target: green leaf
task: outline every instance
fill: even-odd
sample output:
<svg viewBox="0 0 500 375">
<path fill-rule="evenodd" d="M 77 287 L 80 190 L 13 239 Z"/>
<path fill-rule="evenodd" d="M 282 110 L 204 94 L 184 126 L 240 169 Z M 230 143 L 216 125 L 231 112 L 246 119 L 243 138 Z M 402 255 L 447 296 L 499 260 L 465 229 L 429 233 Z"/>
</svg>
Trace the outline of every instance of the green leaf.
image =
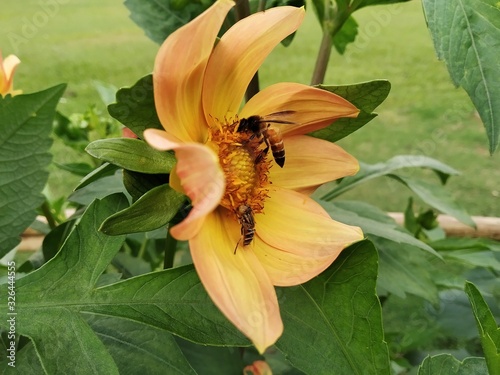
<svg viewBox="0 0 500 375">
<path fill-rule="evenodd" d="M 332 39 L 332 43 L 335 48 L 339 54 L 344 55 L 347 45 L 354 42 L 356 37 L 358 33 L 358 25 L 354 18 L 350 15 L 344 23 L 341 29 L 334 35 Z"/>
<path fill-rule="evenodd" d="M 376 207 L 363 202 L 349 201 L 337 201 L 334 203 L 319 200 L 319 202 L 332 218 L 346 224 L 359 226 L 368 237 L 373 236 L 381 237 L 397 243 L 411 245 L 426 251 L 435 256 L 440 257 L 433 248 L 409 234 L 405 229 L 397 225 L 397 223 L 385 213 Z"/>
<path fill-rule="evenodd" d="M 127 191 L 132 197 L 133 202 L 137 201 L 141 197 L 149 191 L 154 188 L 161 185 L 165 184 L 169 182 L 169 175 L 165 174 L 145 174 L 137 172 L 133 172 L 128 170 L 123 170 L 123 183 Z"/>
<path fill-rule="evenodd" d="M 380 304 L 375 292 L 377 273 L 377 253 L 370 241 L 363 241 L 345 249 L 331 267 L 317 277 L 302 285 L 277 290 L 280 302 L 282 316 L 285 328 L 282 336 L 275 345 L 283 353 L 291 364 L 307 374 L 332 374 L 332 369 L 339 374 L 390 374 L 390 365 L 388 352 L 383 333 Z"/>
<path fill-rule="evenodd" d="M 423 5 L 428 27 L 431 33 L 438 58 L 445 61 L 450 75 L 455 85 L 460 86 L 466 91 L 477 110 L 484 124 L 489 141 L 490 154 L 494 152 L 499 143 L 500 125 L 500 71 L 498 61 L 498 51 L 500 36 L 500 6 L 496 0 L 424 0 Z"/>
<path fill-rule="evenodd" d="M 62 250 L 41 268 L 16 281 L 16 311 L 23 312 L 15 316 L 17 333 L 28 337 L 33 341 L 37 354 L 46 372 L 52 374 L 103 374 L 119 374 L 116 366 L 102 343 L 95 335 L 79 314 L 83 308 L 83 302 L 89 299 L 89 293 L 100 275 L 123 242 L 123 237 L 109 237 L 97 232 L 97 228 L 106 217 L 124 204 L 124 200 L 114 196 L 102 201 L 96 201 L 88 208 L 80 221 L 66 241 Z M 1 304 L 0 311 L 2 316 L 7 316 L 7 304 Z M 8 284 L 0 285 L 1 295 L 7 295 Z M 0 325 L 5 327 L 5 319 Z"/>
<path fill-rule="evenodd" d="M 185 196 L 177 192 L 167 184 L 165 184 L 152 189 L 148 192 L 128 208 L 114 214 L 104 221 L 100 229 L 100 231 L 109 235 L 116 235 L 141 232 L 145 232 L 160 228 L 170 222 L 185 201 Z"/>
<path fill-rule="evenodd" d="M 84 177 L 77 186 L 74 190 L 78 190 L 101 178 L 114 175 L 119 168 L 117 166 L 107 163 L 103 163 L 102 165 L 95 169 Z"/>
<path fill-rule="evenodd" d="M 213 345 L 248 346 L 249 342 L 220 312 L 211 301 L 192 266 L 151 273 L 102 287 L 97 287 L 101 275 L 122 246 L 124 236 L 110 237 L 97 231 L 104 219 L 124 206 L 126 202 L 122 195 L 115 195 L 91 203 L 57 255 L 39 269 L 16 281 L 16 311 L 21 312 L 16 317 L 16 333 L 29 337 L 35 345 L 37 354 L 47 374 L 118 374 L 118 367 L 102 342 L 83 318 L 82 313 L 94 313 L 101 316 L 123 318 L 168 331 L 195 342 Z M 6 317 L 8 312 L 8 304 L 0 304 L 0 315 Z M 4 284 L 0 286 L 1 295 L 8 295 L 8 285 Z M 7 320 L 0 320 L 0 328 L 7 328 Z"/>
<path fill-rule="evenodd" d="M 372 111 L 376 108 L 387 98 L 391 87 L 389 81 L 383 80 L 376 80 L 357 84 L 336 86 L 328 86 L 318 85 L 317 87 L 336 94 L 342 97 L 355 105 L 360 111 L 358 117 L 353 119 L 349 118 L 345 118 L 337 120 L 332 124 L 325 128 L 310 133 L 312 136 L 334 142 L 339 140 L 359 129 L 378 115 Z"/>
<path fill-rule="evenodd" d="M 384 176 L 390 174 L 396 170 L 404 168 L 428 168 L 437 173 L 443 183 L 451 175 L 457 175 L 459 172 L 445 164 L 435 159 L 421 155 L 398 155 L 384 162 L 371 165 L 370 164 L 360 163 L 360 171 L 354 176 L 350 177 L 346 177 L 338 184 L 327 184 L 320 188 L 314 195 L 319 196 L 322 194 L 321 199 L 330 200 L 336 197 L 362 183 L 377 177 Z M 330 187 L 335 186 L 334 189 Z"/>
<path fill-rule="evenodd" d="M 112 139 L 105 139 L 94 141 L 87 146 L 86 151 L 92 156 L 96 158 L 128 170 L 144 173 L 156 174 L 157 173 L 169 173 L 175 164 L 176 160 L 173 154 L 156 150 L 151 147 L 145 142 L 141 140 L 129 138 L 116 138 Z"/>
<path fill-rule="evenodd" d="M 126 193 L 122 180 L 122 175 L 121 171 L 117 171 L 112 175 L 103 177 L 98 179 L 74 192 L 68 197 L 68 201 L 74 202 L 83 205 L 88 205 L 95 199 L 101 199 L 112 194 L 119 193 Z"/>
<path fill-rule="evenodd" d="M 488 370 L 484 358 L 466 358 L 461 362 L 449 354 L 441 354 L 431 357 L 426 357 L 420 366 L 418 371 L 418 375 L 488 375 Z"/>
<path fill-rule="evenodd" d="M 0 205 L 1 209 L 0 220 L 0 259 L 20 242 L 20 235 L 34 220 L 36 216 L 35 209 L 41 205 L 44 200 L 42 192 L 48 178 L 47 168 L 51 160 L 49 150 L 52 143 L 50 136 L 56 106 L 66 86 L 60 85 L 32 94 L 0 97 Z"/>
<path fill-rule="evenodd" d="M 85 319 L 103 343 L 117 365 L 120 374 L 138 374 L 157 375 L 170 374 L 187 375 L 196 373 L 190 365 L 173 336 L 163 330 L 128 320 L 94 315 L 90 315 Z"/>
<path fill-rule="evenodd" d="M 116 102 L 108 106 L 108 111 L 111 116 L 126 126 L 142 139 L 142 134 L 145 129 L 150 128 L 163 129 L 160 121 L 157 115 L 154 100 L 152 75 L 150 74 L 141 78 L 131 88 L 122 88 L 116 92 Z M 148 23 L 153 23 L 149 19 Z"/>
<path fill-rule="evenodd" d="M 500 375 L 500 330 L 491 312 L 476 286 L 470 282 L 466 282 L 465 289 L 470 301 L 476 321 L 488 369 L 490 375 Z"/>
<path fill-rule="evenodd" d="M 82 177 L 87 175 L 93 171 L 93 167 L 90 164 L 86 163 L 70 163 L 62 164 L 55 162 L 54 161 L 54 165 L 61 169 Z"/>
<path fill-rule="evenodd" d="M 440 185 L 431 184 L 427 182 L 408 177 L 405 177 L 398 174 L 388 174 L 388 176 L 400 181 L 421 198 L 426 203 L 440 211 L 454 217 L 458 220 L 465 224 L 475 228 L 476 226 L 469 214 L 456 202 L 452 198 L 449 193 Z"/>
<path fill-rule="evenodd" d="M 147 36 L 156 43 L 160 44 L 173 32 L 193 19 L 207 9 L 213 3 L 210 1 L 169 0 L 160 2 L 153 0 L 125 0 L 124 4 L 131 12 L 130 16 L 133 21 L 144 30 Z"/>
</svg>

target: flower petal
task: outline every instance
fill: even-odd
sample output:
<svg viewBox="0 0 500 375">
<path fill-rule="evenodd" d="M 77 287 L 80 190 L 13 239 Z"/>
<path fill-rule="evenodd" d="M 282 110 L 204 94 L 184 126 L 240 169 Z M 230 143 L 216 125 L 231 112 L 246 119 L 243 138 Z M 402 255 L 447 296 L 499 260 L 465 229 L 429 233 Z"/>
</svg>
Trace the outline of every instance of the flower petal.
<svg viewBox="0 0 500 375">
<path fill-rule="evenodd" d="M 189 242 L 194 265 L 203 284 L 214 303 L 233 324 L 252 341 L 261 354 L 279 338 L 283 330 L 276 293 L 272 284 L 267 274 L 252 251 L 241 247 L 234 254 L 234 248 L 239 239 L 240 228 L 237 222 L 225 210 L 221 208 L 206 217 L 202 230 Z"/>
<path fill-rule="evenodd" d="M 249 100 L 240 113 L 240 118 L 247 118 L 253 115 L 264 116 L 279 112 L 288 111 L 294 112 L 278 118 L 284 120 L 294 123 L 293 125 L 278 125 L 284 135 L 304 134 L 330 125 L 334 120 L 344 117 L 357 117 L 359 110 L 352 104 L 343 98 L 328 91 L 297 83 L 279 83 L 268 87 L 257 94 Z"/>
<path fill-rule="evenodd" d="M 300 190 L 311 187 L 316 187 L 324 183 L 335 180 L 339 178 L 356 174 L 359 169 L 359 164 L 357 160 L 340 147 L 333 143 L 324 140 L 306 136 L 299 135 L 284 138 L 285 154 L 285 164 L 283 168 L 271 168 L 270 173 L 270 180 L 277 186 L 295 190 Z"/>
<path fill-rule="evenodd" d="M 305 13 L 303 8 L 285 6 L 270 9 L 263 12 L 256 13 L 238 22 L 226 32 L 216 46 L 208 63 L 203 90 L 203 105 L 206 115 L 221 119 L 227 114 L 235 114 L 239 109 L 244 94 L 251 79 L 271 50 L 285 37 L 297 30 L 304 17 Z"/>
<path fill-rule="evenodd" d="M 190 198 L 193 207 L 188 216 L 179 224 L 171 228 L 171 234 L 176 238 L 180 240 L 188 240 L 198 233 L 205 219 L 206 215 L 213 211 L 219 204 L 225 190 L 225 178 L 222 170 L 218 162 L 218 157 L 210 148 L 198 143 L 180 143 L 174 137 L 163 131 L 155 129 L 147 129 L 144 133 L 144 137 L 149 144 L 160 150 L 174 150 L 177 158 L 177 163 L 175 169 L 173 180 L 179 182 L 184 193 Z"/>
<path fill-rule="evenodd" d="M 360 228 L 344 224 L 333 220 L 319 204 L 307 196 L 294 191 L 273 186 L 269 190 L 269 197 L 265 201 L 263 213 L 255 215 L 256 231 L 257 235 L 270 246 L 304 257 L 319 258 L 325 258 L 338 255 L 342 249 L 353 243 L 363 239 L 363 234 Z"/>
<path fill-rule="evenodd" d="M 16 67 L 20 64 L 20 60 L 17 56 L 13 55 L 8 55 L 3 61 L 0 54 L 0 95 L 4 95 L 9 93 L 13 93 L 13 80 L 14 74 Z"/>
<path fill-rule="evenodd" d="M 156 57 L 153 74 L 154 93 L 156 109 L 160 120 L 166 130 L 185 142 L 189 141 L 202 142 L 206 134 L 206 124 L 201 105 L 201 92 L 205 68 L 219 30 L 227 13 L 235 2 L 228 0 L 218 0 L 216 3 L 195 19 L 177 30 L 168 37 L 161 47 Z"/>
</svg>

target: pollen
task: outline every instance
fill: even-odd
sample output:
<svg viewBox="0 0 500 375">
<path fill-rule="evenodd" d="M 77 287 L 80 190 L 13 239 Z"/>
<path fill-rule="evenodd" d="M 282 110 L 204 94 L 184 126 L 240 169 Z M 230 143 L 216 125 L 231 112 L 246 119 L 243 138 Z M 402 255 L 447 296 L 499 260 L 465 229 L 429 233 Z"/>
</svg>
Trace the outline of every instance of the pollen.
<svg viewBox="0 0 500 375">
<path fill-rule="evenodd" d="M 209 141 L 218 154 L 220 163 L 226 178 L 226 190 L 220 204 L 229 210 L 236 216 L 240 206 L 247 206 L 251 208 L 254 214 L 262 212 L 264 207 L 264 202 L 268 193 L 270 161 L 262 155 L 261 141 L 256 135 L 250 132 L 237 132 L 239 121 L 230 119 L 223 122 L 216 120 L 217 125 L 210 129 L 209 136 Z"/>
</svg>

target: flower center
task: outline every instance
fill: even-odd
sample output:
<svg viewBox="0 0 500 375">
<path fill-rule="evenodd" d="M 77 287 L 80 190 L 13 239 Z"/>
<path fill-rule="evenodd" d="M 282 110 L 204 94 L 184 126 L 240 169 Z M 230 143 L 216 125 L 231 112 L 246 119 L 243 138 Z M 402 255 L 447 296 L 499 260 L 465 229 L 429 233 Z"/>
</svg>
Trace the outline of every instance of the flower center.
<svg viewBox="0 0 500 375">
<path fill-rule="evenodd" d="M 219 161 L 226 178 L 226 190 L 220 204 L 232 212 L 236 219 L 240 220 L 242 207 L 248 207 L 254 215 L 263 211 L 264 201 L 267 196 L 268 174 L 271 163 L 262 153 L 261 136 L 249 131 L 238 132 L 239 120 L 226 119 L 223 121 L 215 120 L 217 125 L 210 129 L 209 136 L 209 142 L 216 147 L 219 157 Z"/>
</svg>

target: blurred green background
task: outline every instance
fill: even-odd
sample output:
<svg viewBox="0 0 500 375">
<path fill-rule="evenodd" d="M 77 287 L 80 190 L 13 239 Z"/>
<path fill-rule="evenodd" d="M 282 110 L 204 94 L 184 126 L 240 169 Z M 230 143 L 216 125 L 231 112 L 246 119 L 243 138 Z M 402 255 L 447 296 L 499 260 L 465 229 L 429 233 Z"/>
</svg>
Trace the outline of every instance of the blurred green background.
<svg viewBox="0 0 500 375">
<path fill-rule="evenodd" d="M 386 78 L 393 84 L 388 100 L 378 108 L 379 117 L 360 130 L 339 143 L 360 160 L 369 163 L 381 162 L 399 154 L 421 154 L 438 159 L 463 172 L 461 176 L 452 177 L 446 186 L 450 194 L 473 215 L 500 216 L 500 155 L 489 156 L 487 140 L 483 126 L 465 92 L 453 87 L 444 63 L 437 61 L 425 23 L 420 0 L 396 5 L 369 7 L 354 14 L 360 28 L 356 42 L 348 46 L 345 56 L 333 52 L 325 84 L 346 84 Z M 105 108 L 94 86 L 96 80 L 119 87 L 130 86 L 142 76 L 151 72 L 158 47 L 144 35 L 143 31 L 130 20 L 128 11 L 121 0 L 48 0 L 26 1 L 2 0 L 0 46 L 4 57 L 14 52 L 22 61 L 15 76 L 15 87 L 27 93 L 65 82 L 69 85 L 58 110 L 66 115 L 85 112 L 89 105 L 96 105 L 105 115 Z M 260 71 L 261 87 L 280 81 L 309 83 L 320 41 L 320 29 L 310 6 L 307 17 L 290 47 L 277 46 Z M 402 211 L 411 192 L 388 177 L 374 180 L 346 194 L 344 198 L 363 200 L 389 211 Z M 69 193 L 80 178 L 53 167 L 49 183 L 53 197 Z M 54 161 L 62 163 L 80 160 L 85 157 L 69 149 L 56 140 L 53 147 Z M 407 170 L 410 174 L 439 183 L 431 172 Z M 417 206 L 423 209 L 423 205 L 417 198 Z"/>
</svg>

